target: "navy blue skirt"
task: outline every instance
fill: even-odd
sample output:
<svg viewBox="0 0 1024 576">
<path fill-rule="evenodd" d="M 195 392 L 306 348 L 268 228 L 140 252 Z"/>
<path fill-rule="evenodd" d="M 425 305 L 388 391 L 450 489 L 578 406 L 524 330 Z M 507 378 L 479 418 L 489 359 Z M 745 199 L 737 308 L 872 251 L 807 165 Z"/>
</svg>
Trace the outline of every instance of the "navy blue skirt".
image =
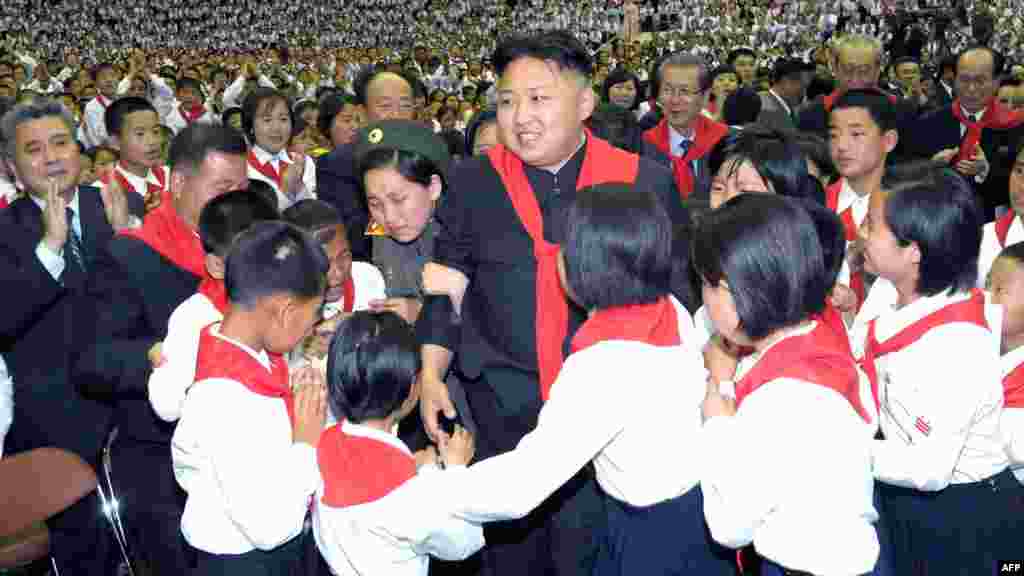
<svg viewBox="0 0 1024 576">
<path fill-rule="evenodd" d="M 304 536 L 300 535 L 270 551 L 254 550 L 243 554 L 233 555 L 213 554 L 197 549 L 197 562 L 194 576 L 289 576 L 302 573 Z"/>
<path fill-rule="evenodd" d="M 647 507 L 638 508 L 606 496 L 608 525 L 592 574 L 596 576 L 631 576 L 648 574 L 669 575 L 733 576 L 736 572 L 735 552 L 715 543 L 711 537 L 704 519 L 702 493 L 698 485 L 680 497 Z"/>
<path fill-rule="evenodd" d="M 894 574 L 919 575 L 961 574 L 980 575 L 992 574 L 998 560 L 1019 557 L 1024 546 L 1024 489 L 1008 469 L 979 483 L 953 484 L 938 492 L 927 492 L 876 483 L 881 499 L 884 525 L 887 529 Z"/>
</svg>

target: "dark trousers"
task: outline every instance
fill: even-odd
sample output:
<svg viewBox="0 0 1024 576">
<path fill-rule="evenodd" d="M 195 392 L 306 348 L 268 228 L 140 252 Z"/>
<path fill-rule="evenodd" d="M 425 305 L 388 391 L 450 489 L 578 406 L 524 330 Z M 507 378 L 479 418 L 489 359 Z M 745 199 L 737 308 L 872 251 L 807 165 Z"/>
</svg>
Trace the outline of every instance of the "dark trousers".
<svg viewBox="0 0 1024 576">
<path fill-rule="evenodd" d="M 120 504 L 120 511 L 130 550 L 138 568 L 153 576 L 180 576 L 191 571 L 193 559 L 180 530 L 180 526 L 186 495 L 177 484 L 174 477 L 169 444 L 140 442 L 122 436 L 116 440 L 112 449 L 112 473 L 115 492 Z"/>
<path fill-rule="evenodd" d="M 93 491 L 75 504 L 47 521 L 47 525 L 50 533 L 50 553 L 56 563 L 61 575 L 111 576 L 115 574 L 118 560 L 114 552 L 116 544 L 102 514 L 101 501 L 97 492 Z"/>
<path fill-rule="evenodd" d="M 301 535 L 270 551 L 254 550 L 240 555 L 227 555 L 213 554 L 200 550 L 194 550 L 196 561 L 196 569 L 191 573 L 197 576 L 294 576 L 303 573 L 303 549 L 306 539 Z"/>
<path fill-rule="evenodd" d="M 480 554 L 481 574 L 485 576 L 512 576 L 575 575 L 591 573 L 604 532 L 606 521 L 603 498 L 593 477 L 592 468 L 588 465 L 547 499 L 535 510 L 520 520 L 484 524 L 484 534 L 487 544 Z M 519 440 L 535 427 L 540 404 L 510 415 L 502 407 L 493 389 L 482 379 L 465 383 L 466 397 L 477 427 L 476 444 L 476 460 L 482 459 L 514 449 Z"/>
<path fill-rule="evenodd" d="M 993 574 L 996 561 L 1015 558 L 1024 550 L 1021 527 L 1024 516 L 1024 489 L 1008 469 L 990 478 L 977 483 L 953 484 L 938 492 L 925 492 L 877 483 L 888 529 L 895 575 L 932 576 L 951 574 Z"/>
</svg>

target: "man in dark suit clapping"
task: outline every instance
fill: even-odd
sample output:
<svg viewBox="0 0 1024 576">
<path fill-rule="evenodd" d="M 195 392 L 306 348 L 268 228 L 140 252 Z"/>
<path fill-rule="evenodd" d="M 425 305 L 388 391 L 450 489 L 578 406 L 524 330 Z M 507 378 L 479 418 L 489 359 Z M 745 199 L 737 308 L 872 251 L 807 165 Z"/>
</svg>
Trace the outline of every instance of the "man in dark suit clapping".
<svg viewBox="0 0 1024 576">
<path fill-rule="evenodd" d="M 92 187 L 79 187 L 80 157 L 70 115 L 57 101 L 38 100 L 12 108 L 2 120 L 5 161 L 26 192 L 0 213 L 0 292 L 6 296 L 0 320 L 0 353 L 5 357 L 15 384 L 14 422 L 7 442 L 12 453 L 46 445 L 71 450 L 95 467 L 111 415 L 109 406 L 82 395 L 71 375 L 74 358 L 92 332 L 93 309 L 85 295 L 96 256 L 119 229 L 130 225 L 129 200 L 119 189 L 102 192 Z M 97 499 L 94 493 L 50 521 L 50 550 L 59 567 L 69 573 L 96 574 L 111 573 L 106 563 L 109 538 L 105 527 L 101 525 Z"/>
</svg>

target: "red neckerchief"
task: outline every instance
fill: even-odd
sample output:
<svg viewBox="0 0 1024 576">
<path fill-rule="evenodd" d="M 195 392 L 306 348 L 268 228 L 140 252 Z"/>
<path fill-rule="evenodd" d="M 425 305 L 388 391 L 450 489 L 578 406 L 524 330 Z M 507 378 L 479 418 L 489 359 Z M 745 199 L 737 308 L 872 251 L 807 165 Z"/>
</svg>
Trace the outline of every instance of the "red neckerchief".
<svg viewBox="0 0 1024 576">
<path fill-rule="evenodd" d="M 281 170 L 274 169 L 272 161 L 261 163 L 251 149 L 248 154 L 248 162 L 249 166 L 267 178 L 277 186 L 279 190 L 284 191 L 283 182 L 284 167 L 282 162 Z"/>
<path fill-rule="evenodd" d="M 500 144 L 487 151 L 488 158 L 500 178 L 520 220 L 533 242 L 533 251 L 536 262 L 536 342 L 541 395 L 545 401 L 563 362 L 562 347 L 568 331 L 569 306 L 557 272 L 557 256 L 560 246 L 545 241 L 543 231 L 543 220 L 536 196 L 527 178 L 520 158 Z M 577 191 L 595 185 L 614 182 L 634 183 L 639 169 L 639 156 L 614 148 L 605 141 L 595 137 L 587 129 L 585 155 L 577 182 Z"/>
<path fill-rule="evenodd" d="M 283 356 L 275 354 L 268 354 L 271 366 L 269 370 L 248 352 L 237 345 L 221 337 L 215 336 L 210 330 L 221 323 L 215 323 L 204 328 L 201 332 L 196 364 L 195 383 L 210 379 L 226 379 L 238 382 L 254 393 L 259 395 L 283 400 L 290 422 L 294 422 L 294 397 L 290 386 L 288 365 Z"/>
<path fill-rule="evenodd" d="M 1021 363 L 1002 379 L 1004 394 L 1004 408 L 1024 408 L 1024 363 Z"/>
<path fill-rule="evenodd" d="M 666 296 L 653 303 L 618 307 L 595 311 L 580 327 L 571 341 L 571 352 L 574 353 L 607 340 L 619 340 L 643 342 L 656 346 L 678 346 L 681 342 L 678 326 L 678 317 L 674 306 Z"/>
<path fill-rule="evenodd" d="M 336 508 L 355 506 L 372 502 L 384 497 L 416 475 L 416 466 L 414 458 L 396 447 L 375 439 L 347 434 L 342 430 L 342 424 L 338 423 L 323 432 L 318 443 L 317 458 L 324 485 L 324 490 L 321 503 Z"/>
<path fill-rule="evenodd" d="M 700 113 L 695 121 L 693 140 L 685 156 L 681 157 L 673 156 L 671 149 L 671 142 L 668 122 L 667 118 L 662 120 L 658 125 L 644 132 L 643 138 L 671 158 L 677 187 L 681 196 L 685 200 L 693 191 L 694 185 L 690 162 L 704 157 L 729 131 L 729 127 L 708 118 Z"/>
<path fill-rule="evenodd" d="M 1007 109 L 995 97 L 989 100 L 982 118 L 977 122 L 973 122 L 964 115 L 959 98 L 952 103 L 952 113 L 966 128 L 966 133 L 959 146 L 958 154 L 952 160 L 950 164 L 954 165 L 960 161 L 974 158 L 976 147 L 979 143 L 984 129 L 1006 130 L 1018 127 L 1024 123 L 1024 111 L 1015 111 Z"/>
<path fill-rule="evenodd" d="M 853 216 L 852 205 L 839 214 L 844 227 L 846 242 L 854 242 L 858 237 L 858 228 Z M 850 287 L 857 297 L 857 306 L 855 310 L 859 311 L 866 297 L 866 286 L 862 270 L 850 275 Z M 828 208 L 834 212 L 838 212 L 838 201 L 842 188 L 843 178 L 828 187 L 826 191 L 826 203 Z"/>
<path fill-rule="evenodd" d="M 918 341 L 925 333 L 939 326 L 956 322 L 968 322 L 988 329 L 984 306 L 986 306 L 982 290 L 974 289 L 968 299 L 948 305 L 927 315 L 911 324 L 882 343 L 878 343 L 875 333 L 877 319 L 870 321 L 861 367 L 870 380 L 872 392 L 877 407 L 879 407 L 877 359 L 890 353 L 897 352 Z"/>
<path fill-rule="evenodd" d="M 206 277 L 205 252 L 198 236 L 177 213 L 170 192 L 163 191 L 160 206 L 146 214 L 142 227 L 124 230 L 121 234 L 139 239 L 178 267 L 200 278 Z"/>
<path fill-rule="evenodd" d="M 830 112 L 836 100 L 843 95 L 845 91 L 836 90 L 831 93 L 823 97 L 823 101 L 824 109 L 826 113 Z M 897 100 L 896 96 L 879 91 L 877 91 L 887 97 L 891 104 L 896 104 Z"/>
<path fill-rule="evenodd" d="M 0 196 L 0 209 L 4 209 L 4 208 L 8 207 L 9 204 L 7 198 L 3 196 Z"/>
<path fill-rule="evenodd" d="M 121 171 L 123 168 L 119 163 L 116 168 L 105 175 L 100 181 L 104 184 L 109 184 L 111 174 L 124 191 L 132 191 L 140 195 L 144 196 L 163 193 L 166 189 L 166 181 L 164 173 L 164 168 L 161 166 L 150 169 L 150 172 L 158 182 L 156 184 L 149 182 L 147 176 L 147 189 L 146 193 L 141 192 L 134 187 L 128 180 Z"/>
<path fill-rule="evenodd" d="M 1006 214 L 1001 217 L 996 221 L 994 226 L 996 235 L 1001 248 L 1006 248 L 1009 230 L 1017 214 L 1013 210 L 1009 210 Z"/>
<path fill-rule="evenodd" d="M 850 345 L 849 338 L 845 323 L 839 310 L 831 303 L 830 299 L 827 299 L 823 310 L 820 314 L 816 314 L 813 318 L 833 330 L 839 338 L 840 343 L 846 352 L 852 356 L 852 349 Z"/>
<path fill-rule="evenodd" d="M 207 274 L 201 282 L 198 288 L 198 292 L 206 297 L 222 315 L 226 315 L 229 307 L 228 297 L 226 291 L 226 286 L 223 280 L 217 280 Z"/>
<path fill-rule="evenodd" d="M 826 387 L 841 394 L 865 421 L 870 422 L 871 418 L 860 402 L 859 391 L 859 375 L 856 362 L 849 350 L 849 343 L 823 322 L 818 322 L 810 332 L 802 335 L 786 337 L 772 346 L 758 359 L 756 364 L 736 385 L 736 407 L 740 407 L 744 399 L 764 384 L 780 378 L 794 379 Z"/>
<path fill-rule="evenodd" d="M 108 108 L 111 102 L 111 101 L 107 100 L 102 94 L 97 94 L 96 99 L 99 103 L 104 109 L 104 110 Z"/>
<path fill-rule="evenodd" d="M 347 312 L 352 312 L 353 310 L 355 298 L 355 289 L 354 282 L 350 274 L 349 278 L 344 282 L 343 287 L 344 311 Z"/>
<path fill-rule="evenodd" d="M 200 119 L 204 115 L 206 111 L 204 106 L 200 104 L 194 104 L 189 110 L 180 104 L 178 108 L 179 112 L 186 122 L 186 124 L 191 124 Z"/>
</svg>

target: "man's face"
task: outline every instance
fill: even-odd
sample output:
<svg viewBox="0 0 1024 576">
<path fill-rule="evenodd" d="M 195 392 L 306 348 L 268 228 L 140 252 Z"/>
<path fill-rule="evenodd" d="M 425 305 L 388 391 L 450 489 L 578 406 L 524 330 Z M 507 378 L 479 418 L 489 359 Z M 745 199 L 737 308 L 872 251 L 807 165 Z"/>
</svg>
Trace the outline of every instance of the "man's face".
<svg viewBox="0 0 1024 576">
<path fill-rule="evenodd" d="M 920 85 L 921 75 L 920 67 L 915 63 L 908 62 L 899 64 L 894 70 L 897 81 L 904 86 L 909 87 L 916 87 Z"/>
<path fill-rule="evenodd" d="M 60 116 L 48 116 L 21 123 L 15 130 L 13 164 L 14 172 L 24 188 L 32 195 L 38 198 L 45 199 L 52 181 L 60 191 L 70 193 L 64 198 L 69 201 L 78 181 L 81 169 L 79 147 L 70 129 Z"/>
<path fill-rule="evenodd" d="M 367 87 L 366 105 L 367 119 L 371 122 L 387 119 L 393 119 L 412 120 L 415 112 L 415 105 L 411 87 L 405 79 L 393 73 L 384 73 L 376 76 Z"/>
<path fill-rule="evenodd" d="M 699 80 L 700 70 L 697 66 L 670 66 L 663 68 L 660 89 L 658 100 L 671 126 L 676 129 L 682 131 L 686 131 L 701 112 L 706 103 L 707 91 L 702 91 Z"/>
<path fill-rule="evenodd" d="M 956 74 L 955 87 L 962 107 L 969 113 L 976 113 L 984 110 L 989 100 L 995 96 L 997 89 L 994 74 L 994 62 L 991 54 L 986 50 L 971 50 L 962 55 L 959 60 Z"/>
<path fill-rule="evenodd" d="M 752 84 L 756 77 L 756 61 L 754 57 L 747 55 L 741 55 L 736 58 L 733 66 L 735 69 L 741 83 L 748 86 Z"/>
<path fill-rule="evenodd" d="M 866 47 L 845 47 L 838 52 L 834 73 L 840 90 L 866 89 L 876 87 L 878 83 L 880 72 L 879 56 L 873 49 Z"/>
<path fill-rule="evenodd" d="M 594 104 L 594 95 L 585 78 L 573 72 L 563 70 L 555 63 L 525 57 L 514 61 L 507 66 L 498 84 L 498 122 L 502 142 L 526 163 L 538 167 L 554 166 L 568 158 L 579 145 L 583 121 L 591 114 Z"/>
<path fill-rule="evenodd" d="M 208 201 L 230 191 L 248 188 L 248 180 L 245 155 L 235 155 L 218 152 L 210 152 L 193 174 L 188 169 L 172 172 L 171 185 L 177 212 L 190 227 L 197 230 L 199 216 Z"/>
</svg>

